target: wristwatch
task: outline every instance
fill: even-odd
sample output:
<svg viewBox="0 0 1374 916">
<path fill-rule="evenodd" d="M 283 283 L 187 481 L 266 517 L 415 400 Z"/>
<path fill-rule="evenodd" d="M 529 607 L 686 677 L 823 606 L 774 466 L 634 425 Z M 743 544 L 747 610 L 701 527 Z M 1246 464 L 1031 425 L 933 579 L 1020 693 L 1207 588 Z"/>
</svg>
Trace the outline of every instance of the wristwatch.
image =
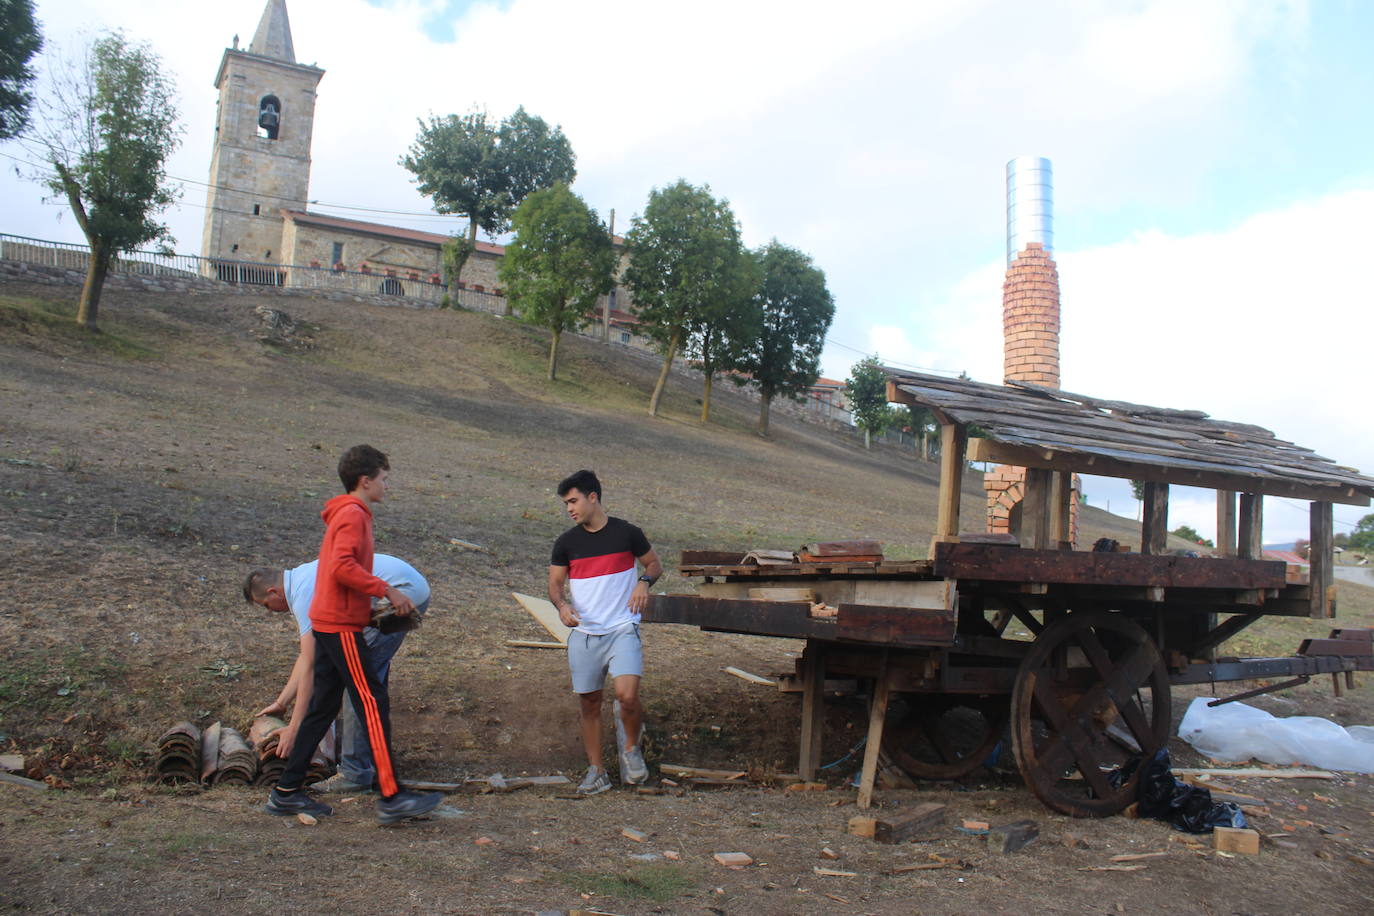
<svg viewBox="0 0 1374 916">
<path fill-rule="evenodd" d="M 639 582 L 643 582 L 647 584 L 652 587 L 655 581 L 653 578 L 647 575 L 641 575 L 637 578 Z"/>
</svg>

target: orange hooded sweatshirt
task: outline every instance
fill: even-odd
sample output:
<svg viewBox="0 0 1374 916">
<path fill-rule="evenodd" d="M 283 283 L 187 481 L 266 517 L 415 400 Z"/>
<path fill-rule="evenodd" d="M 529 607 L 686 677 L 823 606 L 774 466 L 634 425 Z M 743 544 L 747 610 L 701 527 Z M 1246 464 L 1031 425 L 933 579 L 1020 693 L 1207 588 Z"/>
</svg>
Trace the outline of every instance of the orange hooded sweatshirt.
<svg viewBox="0 0 1374 916">
<path fill-rule="evenodd" d="M 314 631 L 330 633 L 361 632 L 369 623 L 371 616 L 371 597 L 385 597 L 388 583 L 371 573 L 374 549 L 371 510 L 364 501 L 348 493 L 329 499 L 321 515 L 327 527 L 320 551 L 314 595 L 309 614 Z"/>
</svg>

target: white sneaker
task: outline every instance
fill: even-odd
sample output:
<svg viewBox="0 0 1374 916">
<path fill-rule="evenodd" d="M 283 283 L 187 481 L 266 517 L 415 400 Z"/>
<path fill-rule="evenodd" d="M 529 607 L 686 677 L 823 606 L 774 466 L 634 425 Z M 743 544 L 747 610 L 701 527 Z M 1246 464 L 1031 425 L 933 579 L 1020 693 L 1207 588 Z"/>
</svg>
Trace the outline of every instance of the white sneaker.
<svg viewBox="0 0 1374 916">
<path fill-rule="evenodd" d="M 589 766 L 586 774 L 576 790 L 577 794 L 587 796 L 595 795 L 612 789 L 612 784 L 606 771 L 602 767 Z"/>
<path fill-rule="evenodd" d="M 636 746 L 628 750 L 623 750 L 621 754 L 621 772 L 623 781 L 628 784 L 635 785 L 645 784 L 649 777 L 649 772 L 640 747 Z"/>
</svg>

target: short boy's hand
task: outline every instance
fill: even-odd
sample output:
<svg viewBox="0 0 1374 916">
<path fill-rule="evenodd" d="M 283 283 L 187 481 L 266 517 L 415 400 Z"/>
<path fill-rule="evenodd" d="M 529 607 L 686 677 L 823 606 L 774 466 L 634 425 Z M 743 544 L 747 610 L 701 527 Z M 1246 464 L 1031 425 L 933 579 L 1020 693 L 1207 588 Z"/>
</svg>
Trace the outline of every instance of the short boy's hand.
<svg viewBox="0 0 1374 916">
<path fill-rule="evenodd" d="M 393 587 L 388 587 L 386 591 L 386 598 L 391 604 L 398 616 L 407 616 L 415 610 L 415 606 L 412 600 L 404 593 Z"/>
<path fill-rule="evenodd" d="M 561 622 L 568 627 L 577 627 L 580 623 L 580 617 L 576 614 L 571 605 L 564 604 L 557 608 Z"/>
<path fill-rule="evenodd" d="M 286 710 L 285 705 L 275 700 L 274 702 L 258 711 L 254 714 L 254 718 L 265 716 L 280 716 L 284 714 Z"/>
</svg>

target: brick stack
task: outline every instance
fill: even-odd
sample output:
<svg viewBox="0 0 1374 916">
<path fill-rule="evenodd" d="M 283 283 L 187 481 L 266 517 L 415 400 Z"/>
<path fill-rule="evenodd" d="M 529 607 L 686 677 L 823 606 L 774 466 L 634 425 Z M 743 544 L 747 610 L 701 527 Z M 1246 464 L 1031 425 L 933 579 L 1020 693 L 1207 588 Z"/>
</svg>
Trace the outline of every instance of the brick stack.
<svg viewBox="0 0 1374 916">
<path fill-rule="evenodd" d="M 1039 242 L 1030 242 L 1018 254 L 1006 272 L 1003 291 L 1004 347 L 1004 381 L 1023 381 L 1056 389 L 1060 385 L 1059 357 L 1060 306 L 1058 272 L 1054 261 Z M 988 531 L 996 533 L 1013 533 L 1015 510 L 1023 498 L 1024 468 L 998 465 L 985 475 Z M 1077 500 L 1075 496 L 1070 518 L 1070 536 L 1076 542 L 1077 532 Z M 1074 491 L 1078 492 L 1078 480 L 1074 477 Z"/>
</svg>

